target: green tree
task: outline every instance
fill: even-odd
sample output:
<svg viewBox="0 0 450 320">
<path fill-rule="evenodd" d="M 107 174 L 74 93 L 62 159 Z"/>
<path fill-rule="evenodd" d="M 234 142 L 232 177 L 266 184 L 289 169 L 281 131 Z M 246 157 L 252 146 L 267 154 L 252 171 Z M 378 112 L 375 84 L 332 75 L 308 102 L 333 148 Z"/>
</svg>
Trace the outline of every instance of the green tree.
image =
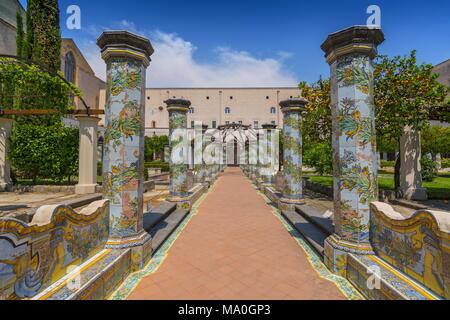
<svg viewBox="0 0 450 320">
<path fill-rule="evenodd" d="M 31 30 L 33 34 L 31 56 L 32 61 L 36 62 L 51 72 L 56 72 L 60 71 L 61 63 L 60 55 L 61 53 L 61 41 L 59 19 L 59 8 L 57 0 L 32 0 L 30 8 L 31 24 Z"/>
<path fill-rule="evenodd" d="M 392 58 L 385 56 L 380 56 L 376 59 L 374 77 L 374 91 L 376 118 L 376 125 L 378 134 L 385 135 L 399 142 L 405 126 L 409 126 L 416 130 L 420 131 L 427 127 L 430 119 L 436 119 L 448 121 L 450 117 L 449 104 L 447 100 L 448 89 L 437 81 L 438 75 L 433 73 L 431 64 L 417 64 L 416 52 L 412 51 L 409 56 L 396 56 Z M 400 156 L 395 167 L 396 187 L 399 188 Z"/>
<path fill-rule="evenodd" d="M 309 85 L 305 82 L 300 83 L 299 87 L 302 92 L 302 97 L 308 100 L 303 118 L 303 125 L 302 129 L 303 141 L 304 158 L 303 162 L 307 165 L 315 168 L 319 174 L 331 173 L 332 169 L 332 152 L 331 137 L 332 125 L 330 103 L 330 79 L 320 80 Z"/>
<path fill-rule="evenodd" d="M 27 1 L 26 22 L 26 32 L 25 37 L 23 42 L 23 46 L 22 53 L 24 58 L 28 60 L 31 60 L 32 56 L 34 39 L 33 32 L 33 23 L 32 14 L 35 9 L 35 6 L 34 1 L 36 0 L 29 0 Z"/>
<path fill-rule="evenodd" d="M 436 154 L 441 153 L 443 154 L 450 153 L 450 127 L 431 126 L 424 128 L 421 132 L 421 140 L 422 152 L 426 154 L 427 153 Z"/>
<path fill-rule="evenodd" d="M 169 143 L 168 137 L 167 135 L 155 136 L 149 137 L 146 136 L 144 142 L 144 155 L 145 161 L 154 161 L 156 156 L 162 157 L 164 151 L 164 147 L 168 145 Z"/>
<path fill-rule="evenodd" d="M 24 50 L 24 38 L 25 36 L 23 26 L 23 21 L 22 16 L 20 10 L 18 10 L 16 14 L 16 22 L 17 26 L 16 39 L 16 54 L 19 58 L 24 56 L 23 48 Z"/>
</svg>

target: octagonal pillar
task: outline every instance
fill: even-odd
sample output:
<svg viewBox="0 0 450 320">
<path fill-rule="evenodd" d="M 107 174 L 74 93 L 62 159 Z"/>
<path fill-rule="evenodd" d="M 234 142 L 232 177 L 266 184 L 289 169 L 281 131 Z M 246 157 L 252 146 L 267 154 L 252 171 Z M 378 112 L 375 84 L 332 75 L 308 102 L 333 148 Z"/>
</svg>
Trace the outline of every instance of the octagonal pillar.
<svg viewBox="0 0 450 320">
<path fill-rule="evenodd" d="M 283 172 L 284 186 L 282 192 L 282 197 L 280 200 L 280 206 L 281 210 L 294 210 L 295 205 L 303 203 L 302 172 L 302 113 L 305 109 L 305 105 L 307 104 L 307 100 L 303 98 L 297 98 L 281 101 L 280 103 L 281 111 L 283 114 Z"/>
<path fill-rule="evenodd" d="M 110 200 L 110 237 L 106 246 L 113 249 L 132 248 L 132 257 L 135 269 L 141 268 L 151 255 L 151 237 L 143 228 L 143 193 L 144 135 L 144 113 L 146 72 L 153 49 L 149 40 L 125 31 L 104 31 L 97 41 L 107 68 L 107 86 L 105 112 L 105 128 L 103 175 L 103 191 L 104 197 Z"/>
<path fill-rule="evenodd" d="M 384 36 L 380 29 L 376 29 L 365 26 L 355 26 L 329 35 L 321 47 L 326 55 L 326 59 L 331 69 L 332 142 L 333 146 L 334 184 L 334 213 L 335 233 L 325 240 L 325 261 L 328 267 L 339 274 L 344 275 L 346 262 L 346 253 L 373 254 L 369 241 L 369 222 L 370 216 L 369 203 L 377 199 L 377 164 L 373 90 L 373 69 L 372 60 L 376 55 L 378 45 L 383 42 Z"/>
<path fill-rule="evenodd" d="M 187 141 L 187 115 L 191 102 L 188 100 L 180 98 L 173 98 L 165 101 L 169 115 L 169 137 L 170 159 L 169 163 L 170 167 L 170 172 L 169 197 L 167 200 L 171 202 L 176 202 L 178 207 L 184 207 L 189 206 L 188 195 L 189 197 L 188 182 L 188 152 L 187 148 L 190 148 L 190 144 Z"/>
</svg>

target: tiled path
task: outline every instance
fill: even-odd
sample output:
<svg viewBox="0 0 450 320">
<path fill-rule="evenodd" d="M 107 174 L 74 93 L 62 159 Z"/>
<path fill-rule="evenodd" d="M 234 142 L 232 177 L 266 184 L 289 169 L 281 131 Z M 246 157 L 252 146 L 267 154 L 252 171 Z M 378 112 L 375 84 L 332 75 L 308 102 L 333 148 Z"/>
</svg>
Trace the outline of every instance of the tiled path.
<svg viewBox="0 0 450 320">
<path fill-rule="evenodd" d="M 196 215 L 192 218 L 176 240 L 166 258 L 157 270 L 142 280 L 128 298 L 133 299 L 346 299 L 334 283 L 319 277 L 308 261 L 304 252 L 256 191 L 238 168 L 228 168 L 199 207 Z"/>
</svg>

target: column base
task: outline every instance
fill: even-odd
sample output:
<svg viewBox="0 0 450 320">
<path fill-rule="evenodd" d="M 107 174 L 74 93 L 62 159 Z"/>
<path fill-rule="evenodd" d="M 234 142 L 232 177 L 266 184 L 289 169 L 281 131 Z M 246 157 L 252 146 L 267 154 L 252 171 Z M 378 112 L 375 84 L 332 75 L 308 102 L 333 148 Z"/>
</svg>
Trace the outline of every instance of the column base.
<svg viewBox="0 0 450 320">
<path fill-rule="evenodd" d="M 403 189 L 402 188 L 403 197 L 404 199 L 409 200 L 419 200 L 419 201 L 423 200 L 427 200 L 428 198 L 427 192 L 426 188 L 420 187 L 409 187 L 411 188 Z"/>
<path fill-rule="evenodd" d="M 271 183 L 264 182 L 259 185 L 259 190 L 264 192 L 264 190 L 268 187 L 270 187 L 274 185 Z"/>
<path fill-rule="evenodd" d="M 96 193 L 96 188 L 97 184 L 79 184 L 75 185 L 75 193 L 78 194 L 87 194 Z"/>
<path fill-rule="evenodd" d="M 181 209 L 190 210 L 191 208 L 191 200 L 189 196 L 185 197 L 176 197 L 170 196 L 165 200 L 169 202 L 176 203 L 177 207 L 177 209 Z"/>
<path fill-rule="evenodd" d="M 346 277 L 347 263 L 347 254 L 350 253 L 362 255 L 371 255 L 375 254 L 372 247 L 369 243 L 357 243 L 340 238 L 337 234 L 334 234 L 325 239 L 324 248 L 324 263 L 332 272 L 337 274 L 343 277 Z"/>
<path fill-rule="evenodd" d="M 144 229 L 141 233 L 133 237 L 121 238 L 110 238 L 105 245 L 106 250 L 107 249 L 122 250 L 131 249 L 132 270 L 133 272 L 142 269 L 147 263 L 150 259 L 152 254 L 152 239 L 150 235 Z"/>
<path fill-rule="evenodd" d="M 284 197 L 280 198 L 278 204 L 278 208 L 282 211 L 295 211 L 295 206 L 298 205 L 305 204 L 305 201 L 302 199 L 295 199 L 283 198 Z"/>
<path fill-rule="evenodd" d="M 11 188 L 12 184 L 11 183 L 7 183 L 3 182 L 1 183 L 0 184 L 0 192 L 2 192 L 9 191 Z"/>
</svg>

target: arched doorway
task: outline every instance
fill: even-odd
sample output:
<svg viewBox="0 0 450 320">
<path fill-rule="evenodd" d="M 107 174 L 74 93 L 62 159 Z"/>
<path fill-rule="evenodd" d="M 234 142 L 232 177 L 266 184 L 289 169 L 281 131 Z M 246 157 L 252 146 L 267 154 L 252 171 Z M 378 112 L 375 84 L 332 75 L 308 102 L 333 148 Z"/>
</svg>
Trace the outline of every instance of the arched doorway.
<svg viewBox="0 0 450 320">
<path fill-rule="evenodd" d="M 221 125 L 217 128 L 222 131 L 223 143 L 225 144 L 225 148 L 224 152 L 226 156 L 225 161 L 228 166 L 238 166 L 245 162 L 245 146 L 247 139 L 247 135 L 245 130 L 249 130 L 250 126 L 241 124 L 231 123 L 232 124 Z"/>
</svg>

